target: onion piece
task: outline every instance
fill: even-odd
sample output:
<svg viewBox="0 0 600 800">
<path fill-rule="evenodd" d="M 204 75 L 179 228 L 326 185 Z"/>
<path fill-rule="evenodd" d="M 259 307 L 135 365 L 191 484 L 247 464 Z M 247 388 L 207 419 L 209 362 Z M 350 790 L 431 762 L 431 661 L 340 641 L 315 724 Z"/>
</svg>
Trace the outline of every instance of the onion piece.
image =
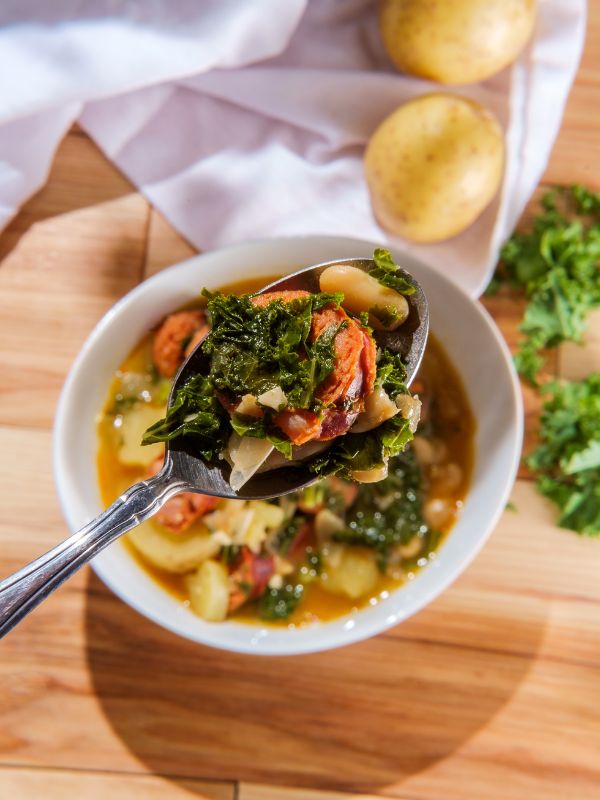
<svg viewBox="0 0 600 800">
<path fill-rule="evenodd" d="M 280 386 L 276 386 L 260 394 L 257 399 L 260 405 L 269 407 L 277 411 L 280 411 L 288 405 L 287 397 Z"/>
<path fill-rule="evenodd" d="M 228 447 L 228 453 L 232 466 L 230 481 L 231 488 L 236 492 L 247 483 L 273 451 L 274 447 L 268 440 L 243 436 L 233 433 L 229 440 Z"/>
</svg>

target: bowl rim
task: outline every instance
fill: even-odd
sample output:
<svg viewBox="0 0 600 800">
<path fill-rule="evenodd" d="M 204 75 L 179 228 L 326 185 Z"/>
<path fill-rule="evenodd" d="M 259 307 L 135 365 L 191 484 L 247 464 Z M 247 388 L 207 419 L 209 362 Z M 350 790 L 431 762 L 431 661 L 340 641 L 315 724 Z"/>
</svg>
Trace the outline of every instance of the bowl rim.
<svg viewBox="0 0 600 800">
<path fill-rule="evenodd" d="M 514 423 L 510 464 L 499 492 L 495 496 L 492 513 L 488 516 L 477 540 L 437 582 L 420 593 L 418 598 L 400 613 L 373 621 L 371 625 L 358 629 L 353 625 L 344 626 L 334 632 L 332 626 L 337 620 L 317 623 L 290 631 L 289 643 L 284 646 L 261 642 L 261 627 L 238 623 L 219 623 L 217 627 L 232 626 L 257 632 L 250 642 L 224 642 L 210 635 L 210 623 L 205 635 L 192 632 L 177 613 L 167 622 L 161 614 L 137 601 L 135 595 L 129 596 L 97 558 L 90 563 L 98 577 L 124 602 L 144 616 L 167 630 L 195 642 L 218 649 L 255 655 L 295 655 L 322 651 L 358 642 L 389 629 L 421 610 L 448 588 L 476 557 L 496 526 L 508 501 L 520 463 L 524 427 L 522 398 L 519 381 L 508 346 L 492 318 L 482 305 L 450 278 L 409 253 L 390 247 L 396 259 L 411 262 L 453 291 L 460 293 L 493 338 L 505 367 L 512 404 L 511 419 Z M 214 257 L 238 258 L 249 250 L 277 248 L 283 244 L 290 248 L 328 247 L 378 248 L 382 243 L 356 238 L 331 235 L 310 235 L 254 239 L 198 254 L 161 270 L 138 284 L 111 306 L 92 329 L 78 353 L 66 377 L 56 409 L 53 431 L 53 473 L 61 510 L 72 533 L 77 529 L 69 504 L 69 489 L 66 485 L 64 439 L 70 421 L 66 412 L 81 371 L 114 319 L 124 314 L 136 299 L 169 282 L 174 275 L 185 272 Z M 311 636 L 293 637 L 299 631 L 318 631 L 331 628 L 330 635 L 317 642 Z M 406 583 L 389 593 L 394 595 L 407 587 Z M 365 608 L 356 612 L 356 617 L 369 609 Z M 156 590 L 164 594 L 164 590 L 155 584 Z M 434 565 L 428 565 L 422 572 L 429 570 Z"/>
</svg>

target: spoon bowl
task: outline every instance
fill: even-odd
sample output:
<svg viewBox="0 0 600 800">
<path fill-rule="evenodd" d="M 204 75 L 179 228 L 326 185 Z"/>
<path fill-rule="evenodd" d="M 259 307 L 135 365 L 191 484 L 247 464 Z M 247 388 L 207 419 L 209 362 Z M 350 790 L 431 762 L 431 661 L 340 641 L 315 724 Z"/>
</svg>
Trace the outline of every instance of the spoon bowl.
<svg viewBox="0 0 600 800">
<path fill-rule="evenodd" d="M 301 464 L 287 466 L 268 472 L 257 474 L 236 493 L 229 484 L 230 467 L 223 458 L 207 463 L 198 457 L 183 437 L 168 445 L 163 466 L 159 473 L 132 486 L 106 510 L 62 543 L 0 583 L 0 638 L 7 633 L 45 598 L 83 565 L 122 535 L 153 515 L 172 497 L 183 490 L 235 499 L 262 499 L 276 497 L 299 489 L 315 481 L 317 477 Z M 404 270 L 398 270 L 416 289 L 409 299 L 409 316 L 398 333 L 375 335 L 378 342 L 391 350 L 402 354 L 407 367 L 407 384 L 411 382 L 421 361 L 426 343 L 429 321 L 427 301 L 419 283 Z M 368 259 L 342 259 L 306 268 L 264 287 L 260 293 L 289 289 L 305 289 L 312 292 L 319 291 L 319 275 L 328 266 L 346 264 L 366 271 L 373 262 Z M 176 376 L 169 399 L 170 406 L 176 392 L 192 375 L 208 371 L 209 366 L 200 343 L 184 363 Z"/>
<path fill-rule="evenodd" d="M 203 461 L 194 451 L 193 441 L 184 436 L 167 443 L 165 466 L 170 467 L 173 475 L 189 482 L 189 490 L 226 498 L 241 499 L 267 499 L 283 495 L 303 488 L 316 480 L 315 475 L 308 469 L 307 462 L 297 462 L 265 472 L 258 472 L 236 492 L 232 490 L 229 481 L 231 468 L 225 459 L 214 459 L 210 462 Z M 415 292 L 407 298 L 409 305 L 409 316 L 396 332 L 374 332 L 374 337 L 378 345 L 402 355 L 407 371 L 406 383 L 409 387 L 422 360 L 426 344 L 429 326 L 429 317 L 427 300 L 421 286 L 408 272 L 399 268 L 398 273 L 415 287 Z M 323 271 L 332 266 L 346 265 L 368 272 L 374 263 L 371 259 L 353 258 L 327 262 L 300 270 L 264 287 L 259 293 L 278 291 L 304 290 L 315 293 L 320 291 L 319 279 Z M 178 390 L 196 374 L 208 372 L 210 364 L 199 343 L 176 375 L 169 399 L 170 407 Z"/>
</svg>

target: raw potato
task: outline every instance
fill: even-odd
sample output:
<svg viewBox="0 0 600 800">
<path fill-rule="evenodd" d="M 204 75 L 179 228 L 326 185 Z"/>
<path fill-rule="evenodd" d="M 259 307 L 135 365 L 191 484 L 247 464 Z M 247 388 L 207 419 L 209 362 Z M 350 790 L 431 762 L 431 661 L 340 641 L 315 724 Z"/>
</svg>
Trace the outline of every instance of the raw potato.
<svg viewBox="0 0 600 800">
<path fill-rule="evenodd" d="M 340 559 L 335 559 L 334 563 L 328 559 L 325 560 L 324 570 L 321 580 L 324 589 L 336 594 L 342 594 L 352 599 L 356 599 L 372 591 L 377 584 L 379 577 L 379 572 L 376 565 L 374 555 L 371 551 L 353 547 L 343 549 Z"/>
<path fill-rule="evenodd" d="M 164 452 L 164 445 L 160 442 L 155 444 L 142 446 L 141 441 L 146 430 L 162 416 L 164 410 L 155 406 L 144 403 L 137 403 L 122 416 L 121 426 L 118 430 L 121 441 L 118 452 L 118 458 L 121 463 L 128 466 L 141 466 L 148 467 L 159 456 Z"/>
<path fill-rule="evenodd" d="M 459 96 L 441 93 L 433 93 L 413 99 L 401 106 L 381 123 L 369 141 L 365 156 L 365 171 L 374 213 L 381 225 L 398 235 L 416 242 L 436 242 L 452 237 L 467 228 L 480 214 L 496 194 L 502 178 L 504 158 L 504 144 L 502 130 L 496 118 L 480 104 Z"/>
<path fill-rule="evenodd" d="M 192 610 L 206 621 L 215 622 L 220 622 L 226 619 L 229 603 L 229 584 L 227 568 L 220 561 L 208 560 L 201 565 L 197 572 L 187 578 L 186 582 L 190 597 L 190 602 Z"/>
<path fill-rule="evenodd" d="M 429 0 L 380 0 L 379 26 L 384 46 L 395 65 L 404 72 L 446 84 L 463 84 L 481 81 L 500 71 L 515 60 L 531 36 L 536 16 L 536 0 L 445 0 L 433 3 Z"/>
<path fill-rule="evenodd" d="M 129 540 L 144 557 L 152 564 L 167 571 L 177 573 L 184 573 L 194 569 L 206 560 L 217 554 L 221 545 L 204 529 L 178 534 L 172 534 L 164 529 L 160 529 L 151 522 L 146 522 L 133 530 L 128 534 Z"/>
</svg>

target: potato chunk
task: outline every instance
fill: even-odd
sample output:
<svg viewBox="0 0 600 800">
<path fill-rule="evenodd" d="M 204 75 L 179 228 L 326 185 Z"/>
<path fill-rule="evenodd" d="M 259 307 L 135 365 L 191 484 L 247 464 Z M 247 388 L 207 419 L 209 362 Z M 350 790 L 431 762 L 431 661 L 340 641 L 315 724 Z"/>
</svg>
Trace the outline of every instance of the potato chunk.
<svg viewBox="0 0 600 800">
<path fill-rule="evenodd" d="M 335 594 L 342 594 L 352 599 L 356 599 L 374 590 L 379 578 L 379 572 L 376 565 L 373 552 L 363 548 L 347 547 L 342 550 L 341 555 L 331 560 L 325 557 L 325 564 L 321 580 L 323 588 Z"/>
<path fill-rule="evenodd" d="M 221 545 L 203 528 L 182 533 L 171 533 L 149 521 L 132 530 L 128 535 L 129 540 L 143 556 L 152 564 L 169 572 L 184 573 L 194 569 L 205 560 L 215 555 L 219 550 Z"/>
<path fill-rule="evenodd" d="M 195 613 L 206 621 L 219 622 L 226 620 L 229 602 L 229 582 L 227 569 L 222 563 L 214 560 L 206 560 L 195 573 L 189 576 L 186 581 L 190 597 L 191 608 Z"/>
</svg>

